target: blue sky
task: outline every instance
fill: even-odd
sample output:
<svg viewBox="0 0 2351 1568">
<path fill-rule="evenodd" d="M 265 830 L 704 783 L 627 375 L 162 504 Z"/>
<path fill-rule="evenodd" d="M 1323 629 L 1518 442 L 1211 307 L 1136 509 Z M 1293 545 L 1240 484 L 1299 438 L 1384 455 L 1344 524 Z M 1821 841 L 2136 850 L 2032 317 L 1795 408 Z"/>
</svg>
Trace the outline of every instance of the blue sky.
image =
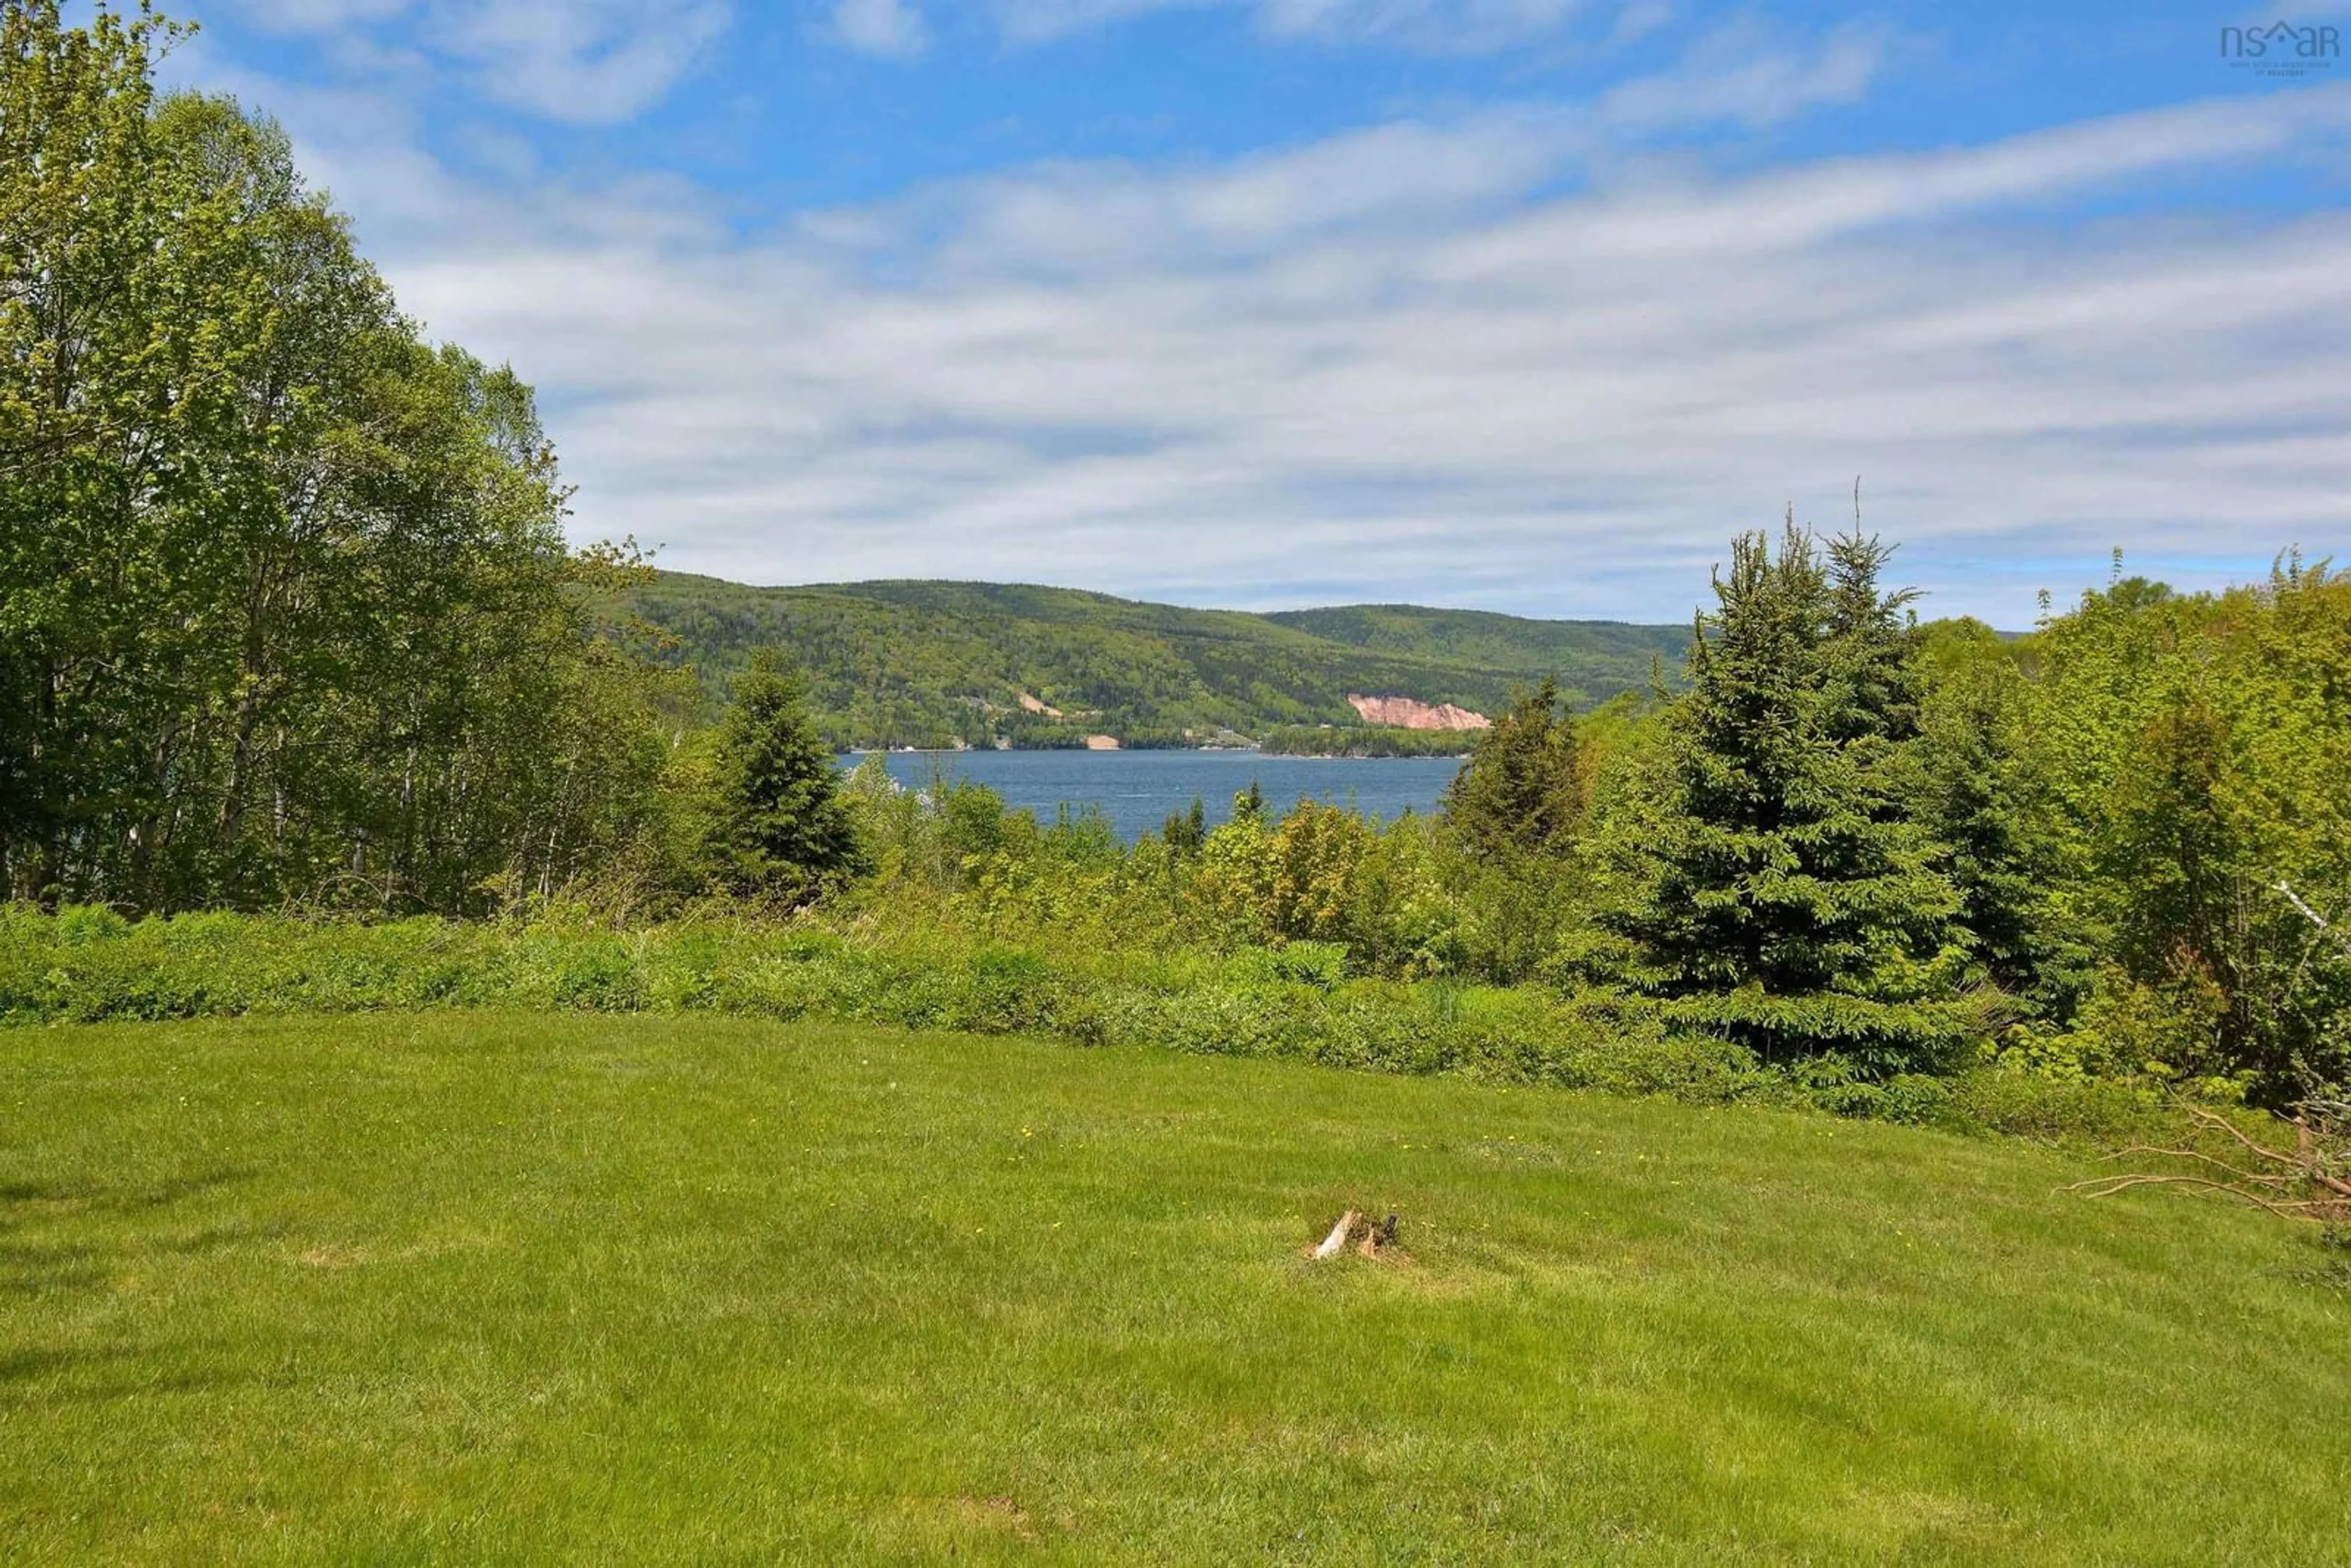
<svg viewBox="0 0 2351 1568">
<path fill-rule="evenodd" d="M 2351 5 L 1784 4 L 1720 6 L 1667 0 L 180 0 L 202 29 L 166 72 L 278 116 L 414 316 L 534 382 L 577 494 L 577 536 L 637 535 L 669 566 L 764 582 L 938 575 L 1057 582 L 1188 602 L 1250 607 L 1396 599 L 1578 617 L 1680 618 L 1737 528 L 1850 519 L 1852 482 L 1933 610 L 2029 624 L 2040 588 L 2069 599 L 2124 545 L 2135 568 L 2197 586 L 2257 575 L 2280 548 L 2351 551 L 2351 60 L 2279 76 L 2222 58 L 2220 29 L 2284 19 L 2351 36 Z"/>
</svg>

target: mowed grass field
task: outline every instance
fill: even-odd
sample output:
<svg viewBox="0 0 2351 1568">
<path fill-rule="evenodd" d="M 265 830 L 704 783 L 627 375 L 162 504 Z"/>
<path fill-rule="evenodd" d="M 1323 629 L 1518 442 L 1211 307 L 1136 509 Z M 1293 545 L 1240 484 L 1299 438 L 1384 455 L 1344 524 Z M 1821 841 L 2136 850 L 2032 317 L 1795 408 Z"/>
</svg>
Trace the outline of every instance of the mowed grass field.
<svg viewBox="0 0 2351 1568">
<path fill-rule="evenodd" d="M 1853 1562 L 2318 1563 L 2351 1559 L 2351 1300 L 2314 1241 L 2262 1217 L 2163 1192 L 2095 1203 L 2058 1191 L 2085 1163 L 2034 1147 L 1806 1117 L 1335 1072 L 1292 1064 L 747 1021 L 455 1015 L 9 1030 L 0 1043 L 0 1559 L 21 1563 L 1040 1561 L 1124 1563 Z M 1309 1264 L 1301 1251 L 1344 1206 L 1400 1212 L 1404 1258 Z"/>
</svg>

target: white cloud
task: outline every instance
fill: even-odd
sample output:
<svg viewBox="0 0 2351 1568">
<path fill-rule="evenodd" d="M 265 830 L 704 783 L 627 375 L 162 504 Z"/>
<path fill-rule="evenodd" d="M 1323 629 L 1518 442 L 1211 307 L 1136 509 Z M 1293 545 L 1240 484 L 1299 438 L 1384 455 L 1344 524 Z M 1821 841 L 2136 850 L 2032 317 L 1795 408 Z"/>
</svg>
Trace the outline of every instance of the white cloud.
<svg viewBox="0 0 2351 1568">
<path fill-rule="evenodd" d="M 379 33 L 397 30 L 401 52 L 447 60 L 465 68 L 476 90 L 497 101 L 553 120 L 579 123 L 624 122 L 659 100 L 695 67 L 731 22 L 730 0 L 240 0 L 246 13 L 265 28 L 319 36 L 342 51 L 345 65 Z"/>
<path fill-rule="evenodd" d="M 1487 53 L 1552 36 L 1590 7 L 1589 0 L 989 0 L 999 31 L 1015 44 L 1040 44 L 1114 25 L 1156 12 L 1216 7 L 1246 9 L 1259 31 L 1274 38 L 1353 44 L 1379 43 L 1438 53 Z M 1649 10 L 1656 0 L 1631 0 L 1635 9 Z"/>
<path fill-rule="evenodd" d="M 1019 47 L 1043 46 L 1163 13 L 1211 10 L 1243 13 L 1260 37 L 1278 43 L 1350 47 L 1383 47 L 1434 55 L 1490 55 L 1560 38 L 1580 19 L 1594 19 L 1593 41 L 1608 48 L 1625 47 L 1667 26 L 1677 15 L 1670 0 L 987 0 L 973 8 L 1005 42 Z M 843 46 L 868 54 L 907 57 L 928 47 L 934 33 L 927 9 L 934 0 L 831 0 L 824 31 Z M 1760 42 L 1761 29 L 1751 24 L 1721 36 Z M 333 0 L 266 0 L 278 5 L 331 4 Z M 953 16 L 956 9 L 941 4 L 939 13 Z"/>
<path fill-rule="evenodd" d="M 481 88 L 504 101 L 555 119 L 586 122 L 627 120 L 667 94 L 727 26 L 730 7 L 722 0 L 451 0 L 435 7 L 428 25 L 448 52 L 475 65 Z"/>
<path fill-rule="evenodd" d="M 1863 98 L 1884 65 L 1892 39 L 1883 29 L 1849 25 L 1834 31 L 1816 50 L 1796 50 L 1781 46 L 1761 26 L 1746 22 L 1702 37 L 1676 70 L 1629 80 L 1608 92 L 1601 101 L 1601 115 L 1613 129 L 1627 132 L 1654 131 L 1723 121 L 1755 129 L 1775 124 L 1824 105 L 1854 102 Z"/>
<path fill-rule="evenodd" d="M 1813 48 L 1758 50 L 1726 70 L 1720 48 L 1704 43 L 1669 72 L 1632 83 L 1589 107 L 1518 106 L 1494 109 L 1447 123 L 1403 120 L 1336 134 L 1308 146 L 1249 154 L 1212 165 L 1143 171 L 1115 162 L 1055 163 L 921 190 L 896 204 L 806 215 L 803 231 L 849 250 L 919 247 L 918 235 L 940 235 L 934 258 L 947 268 L 1061 277 L 1118 266 L 1145 267 L 1292 252 L 1310 236 L 1405 230 L 1425 240 L 1517 206 L 1530 192 L 1640 137 L 1751 123 L 1766 116 L 1753 83 L 1770 80 L 1771 119 L 1855 96 L 1884 48 L 1880 35 L 1838 32 Z M 1503 240 L 1516 230 L 1479 225 L 1467 231 Z M 1325 256 L 1329 267 L 1348 267 L 1343 248 Z"/>
<path fill-rule="evenodd" d="M 1392 40 L 1444 51 L 1483 52 L 1552 34 L 1585 8 L 1583 0 L 1259 0 L 1259 25 L 1274 36 L 1315 37 L 1352 41 L 1371 39 Z"/>
<path fill-rule="evenodd" d="M 855 51 L 882 57 L 905 58 L 923 53 L 930 42 L 927 23 L 911 0 L 838 0 L 831 15 L 831 32 L 844 46 Z"/>
<path fill-rule="evenodd" d="M 1668 0 L 1628 0 L 1611 26 L 1607 40 L 1614 47 L 1627 47 L 1671 24 L 1676 15 L 1676 6 Z"/>
<path fill-rule="evenodd" d="M 1624 138 L 1754 120 L 1856 92 L 1884 45 L 1851 33 L 1808 51 L 1697 52 L 1665 82 L 1626 87 L 1580 110 L 1499 110 L 1450 123 L 1394 122 L 1280 153 L 1179 168 L 1063 163 L 938 186 L 744 238 L 693 188 L 656 183 L 491 198 L 372 131 L 340 141 L 323 111 L 303 155 L 331 174 L 410 310 L 537 382 L 579 496 L 579 531 L 666 541 L 669 564 L 760 581 L 935 574 L 1058 581 L 1213 603 L 1405 598 L 1647 619 L 1678 615 L 1734 528 L 1771 521 L 1783 497 L 1834 524 L 1855 472 L 1865 476 L 1870 523 L 1909 543 L 1905 573 L 1940 590 L 1931 607 L 2022 622 L 2034 589 L 2094 580 L 2112 542 L 2208 573 L 2246 570 L 2288 541 L 2351 552 L 2342 476 L 2351 465 L 2351 215 L 2202 212 L 2159 199 L 2179 178 L 2335 155 L 2351 119 L 2351 89 L 2321 88 L 2117 116 L 1969 147 L 1831 159 L 1724 179 L 1623 163 Z"/>
<path fill-rule="evenodd" d="M 1001 34 L 1014 44 L 1031 45 L 1046 43 L 1161 11 L 1220 7 L 1249 0 L 989 0 L 988 7 Z"/>
<path fill-rule="evenodd" d="M 329 32 L 396 16 L 411 9 L 414 0 L 239 0 L 240 9 L 263 26 L 280 32 Z"/>
</svg>

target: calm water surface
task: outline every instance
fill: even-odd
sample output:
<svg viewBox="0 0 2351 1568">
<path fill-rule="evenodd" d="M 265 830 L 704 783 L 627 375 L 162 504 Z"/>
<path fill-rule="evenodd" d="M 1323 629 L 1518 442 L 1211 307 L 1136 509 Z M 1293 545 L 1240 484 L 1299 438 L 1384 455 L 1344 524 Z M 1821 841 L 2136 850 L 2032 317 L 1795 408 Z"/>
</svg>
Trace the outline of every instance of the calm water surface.
<svg viewBox="0 0 2351 1568">
<path fill-rule="evenodd" d="M 922 789 L 941 770 L 996 789 L 1012 808 L 1029 808 L 1049 824 L 1061 806 L 1098 808 L 1126 842 L 1159 828 L 1170 812 L 1187 811 L 1195 797 L 1202 799 L 1210 825 L 1230 818 L 1232 797 L 1256 780 L 1272 807 L 1284 810 L 1304 796 L 1390 821 L 1409 810 L 1429 814 L 1460 766 L 1455 758 L 1324 758 L 1268 756 L 1240 751 L 971 751 L 891 753 L 885 762 L 893 777 L 910 788 Z"/>
</svg>

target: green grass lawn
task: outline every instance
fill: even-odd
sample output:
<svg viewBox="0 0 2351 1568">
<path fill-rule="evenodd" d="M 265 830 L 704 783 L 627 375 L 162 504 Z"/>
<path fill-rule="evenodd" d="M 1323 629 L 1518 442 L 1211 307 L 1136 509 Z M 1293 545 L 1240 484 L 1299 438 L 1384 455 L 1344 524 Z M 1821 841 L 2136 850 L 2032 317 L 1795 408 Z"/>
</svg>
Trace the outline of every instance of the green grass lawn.
<svg viewBox="0 0 2351 1568">
<path fill-rule="evenodd" d="M 1844 1561 L 2309 1563 L 2351 1561 L 2351 1304 L 2314 1242 L 2265 1218 L 2163 1192 L 2094 1203 L 2058 1191 L 2083 1162 L 2032 1147 L 1815 1118 L 1334 1072 L 1292 1064 L 746 1021 L 455 1015 L 14 1030 L 0 1034 L 0 1560 L 99 1563 L 982 1560 L 1370 1563 Z M 1405 1260 L 1309 1265 L 1301 1251 L 1345 1205 L 1401 1211 Z"/>
</svg>

